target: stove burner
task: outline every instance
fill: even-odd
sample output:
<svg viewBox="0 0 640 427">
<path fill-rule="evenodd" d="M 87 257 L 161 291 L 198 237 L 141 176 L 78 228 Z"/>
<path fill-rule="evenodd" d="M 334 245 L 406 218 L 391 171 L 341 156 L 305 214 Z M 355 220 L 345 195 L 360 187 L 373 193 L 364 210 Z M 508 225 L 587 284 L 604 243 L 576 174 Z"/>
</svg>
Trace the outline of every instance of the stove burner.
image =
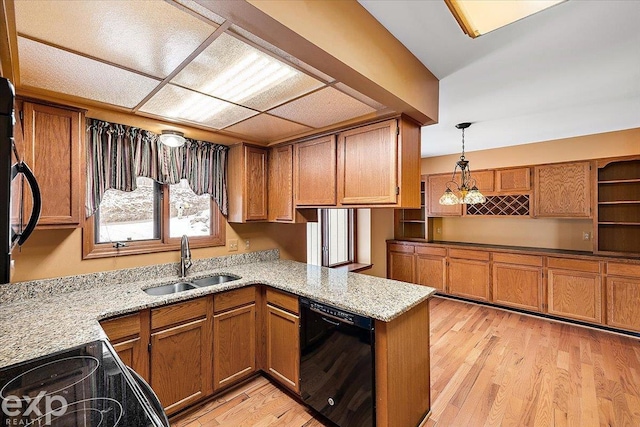
<svg viewBox="0 0 640 427">
<path fill-rule="evenodd" d="M 91 376 L 99 367 L 100 363 L 97 358 L 89 356 L 75 356 L 51 361 L 40 365 L 27 371 L 21 373 L 6 383 L 0 390 L 0 399 L 5 400 L 11 399 L 15 401 L 28 401 L 35 396 L 44 397 L 59 394 L 64 390 L 80 383 Z M 54 390 L 48 390 L 49 386 L 53 386 Z M 28 388 L 24 385 L 29 384 Z"/>
<path fill-rule="evenodd" d="M 65 427 L 89 425 L 93 427 L 116 427 L 122 418 L 123 412 L 123 407 L 117 400 L 110 398 L 91 398 L 78 401 L 68 404 L 64 413 L 60 414 L 60 410 L 55 410 L 45 414 L 23 426 L 26 427 L 39 427 L 43 426 L 54 427 Z"/>
</svg>

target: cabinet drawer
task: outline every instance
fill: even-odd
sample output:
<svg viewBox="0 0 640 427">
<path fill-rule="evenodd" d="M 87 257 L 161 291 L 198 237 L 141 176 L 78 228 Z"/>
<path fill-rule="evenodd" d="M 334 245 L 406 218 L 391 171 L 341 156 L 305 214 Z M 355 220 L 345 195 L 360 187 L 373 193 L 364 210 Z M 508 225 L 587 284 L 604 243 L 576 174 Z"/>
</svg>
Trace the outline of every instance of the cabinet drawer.
<svg viewBox="0 0 640 427">
<path fill-rule="evenodd" d="M 442 257 L 446 256 L 446 248 L 436 247 L 415 246 L 415 252 L 418 254 L 429 255 L 438 256 L 442 256 Z"/>
<path fill-rule="evenodd" d="M 549 268 L 554 268 L 570 270 L 587 272 L 596 273 L 600 273 L 600 263 L 597 261 L 581 260 L 565 258 L 558 258 L 548 257 L 547 264 Z"/>
<path fill-rule="evenodd" d="M 133 314 L 106 320 L 100 322 L 101 326 L 111 342 L 115 342 L 127 337 L 131 337 L 140 334 L 140 318 L 138 313 Z"/>
<path fill-rule="evenodd" d="M 488 261 L 490 257 L 489 252 L 461 249 L 449 249 L 449 256 L 452 258 L 459 258 L 464 259 L 475 260 Z"/>
<path fill-rule="evenodd" d="M 509 264 L 524 265 L 542 267 L 542 256 L 530 255 L 515 254 L 505 253 L 493 253 L 493 261 L 495 262 Z"/>
<path fill-rule="evenodd" d="M 193 320 L 207 316 L 207 301 L 211 297 L 205 297 L 181 303 L 174 304 L 167 306 L 151 310 L 151 329 L 157 329 L 171 325 Z"/>
<path fill-rule="evenodd" d="M 413 253 L 414 251 L 414 246 L 410 245 L 394 244 L 389 244 L 389 249 L 390 251 L 406 253 Z"/>
<path fill-rule="evenodd" d="M 251 303 L 255 303 L 255 287 L 252 286 L 224 292 L 214 295 L 214 312 L 217 313 Z"/>
<path fill-rule="evenodd" d="M 628 276 L 635 277 L 640 277 L 640 264 L 629 264 L 623 263 L 607 262 L 607 273 L 610 275 Z"/>
<path fill-rule="evenodd" d="M 297 297 L 286 293 L 267 288 L 266 295 L 267 303 L 284 309 L 296 314 L 299 314 L 299 310 L 298 299 Z"/>
</svg>

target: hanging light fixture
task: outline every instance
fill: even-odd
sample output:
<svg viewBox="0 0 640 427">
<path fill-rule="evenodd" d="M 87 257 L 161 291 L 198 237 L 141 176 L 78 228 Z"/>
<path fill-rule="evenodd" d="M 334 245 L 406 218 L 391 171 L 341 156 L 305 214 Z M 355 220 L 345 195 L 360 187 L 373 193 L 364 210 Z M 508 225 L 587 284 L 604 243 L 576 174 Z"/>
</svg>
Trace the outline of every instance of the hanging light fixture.
<svg viewBox="0 0 640 427">
<path fill-rule="evenodd" d="M 178 131 L 172 130 L 163 130 L 159 138 L 161 143 L 167 146 L 172 147 L 179 147 L 184 145 L 185 141 L 184 134 Z"/>
<path fill-rule="evenodd" d="M 464 136 L 465 129 L 469 127 L 472 123 L 461 123 L 456 125 L 457 128 L 462 130 L 462 153 L 459 160 L 455 165 L 451 181 L 447 182 L 447 187 L 444 193 L 439 200 L 440 205 L 473 204 L 480 204 L 485 202 L 486 198 L 477 188 L 475 179 L 471 178 L 471 172 L 469 168 L 469 162 L 465 159 Z M 455 175 L 459 167 L 461 182 L 459 185 L 455 180 Z M 459 197 L 451 188 L 452 183 L 458 193 Z"/>
</svg>

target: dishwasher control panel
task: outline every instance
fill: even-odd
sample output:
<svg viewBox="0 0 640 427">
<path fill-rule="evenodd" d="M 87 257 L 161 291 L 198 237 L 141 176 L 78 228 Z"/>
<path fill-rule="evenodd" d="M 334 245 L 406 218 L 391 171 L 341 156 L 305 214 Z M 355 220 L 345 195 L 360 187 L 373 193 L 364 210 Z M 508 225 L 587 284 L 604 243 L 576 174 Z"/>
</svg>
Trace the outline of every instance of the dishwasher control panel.
<svg viewBox="0 0 640 427">
<path fill-rule="evenodd" d="M 307 307 L 317 313 L 325 315 L 330 318 L 339 322 L 347 323 L 362 328 L 369 329 L 373 329 L 374 320 L 368 317 L 353 313 L 322 303 L 310 300 L 306 298 L 300 298 L 300 304 Z"/>
<path fill-rule="evenodd" d="M 315 302 L 310 302 L 310 308 L 319 312 L 324 313 L 336 318 L 347 321 L 354 324 L 354 314 L 346 312 L 342 310 L 329 306 Z"/>
</svg>

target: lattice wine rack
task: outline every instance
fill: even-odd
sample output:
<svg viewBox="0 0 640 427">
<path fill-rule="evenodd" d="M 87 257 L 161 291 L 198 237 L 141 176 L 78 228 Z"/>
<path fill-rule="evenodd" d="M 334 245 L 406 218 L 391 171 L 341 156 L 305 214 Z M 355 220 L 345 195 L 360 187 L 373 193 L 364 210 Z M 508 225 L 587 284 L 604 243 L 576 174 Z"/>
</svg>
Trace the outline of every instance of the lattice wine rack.
<svg viewBox="0 0 640 427">
<path fill-rule="evenodd" d="M 495 196 L 486 196 L 486 202 L 482 204 L 467 205 L 466 215 L 483 216 L 529 216 L 530 212 L 530 195 L 495 195 Z"/>
</svg>

